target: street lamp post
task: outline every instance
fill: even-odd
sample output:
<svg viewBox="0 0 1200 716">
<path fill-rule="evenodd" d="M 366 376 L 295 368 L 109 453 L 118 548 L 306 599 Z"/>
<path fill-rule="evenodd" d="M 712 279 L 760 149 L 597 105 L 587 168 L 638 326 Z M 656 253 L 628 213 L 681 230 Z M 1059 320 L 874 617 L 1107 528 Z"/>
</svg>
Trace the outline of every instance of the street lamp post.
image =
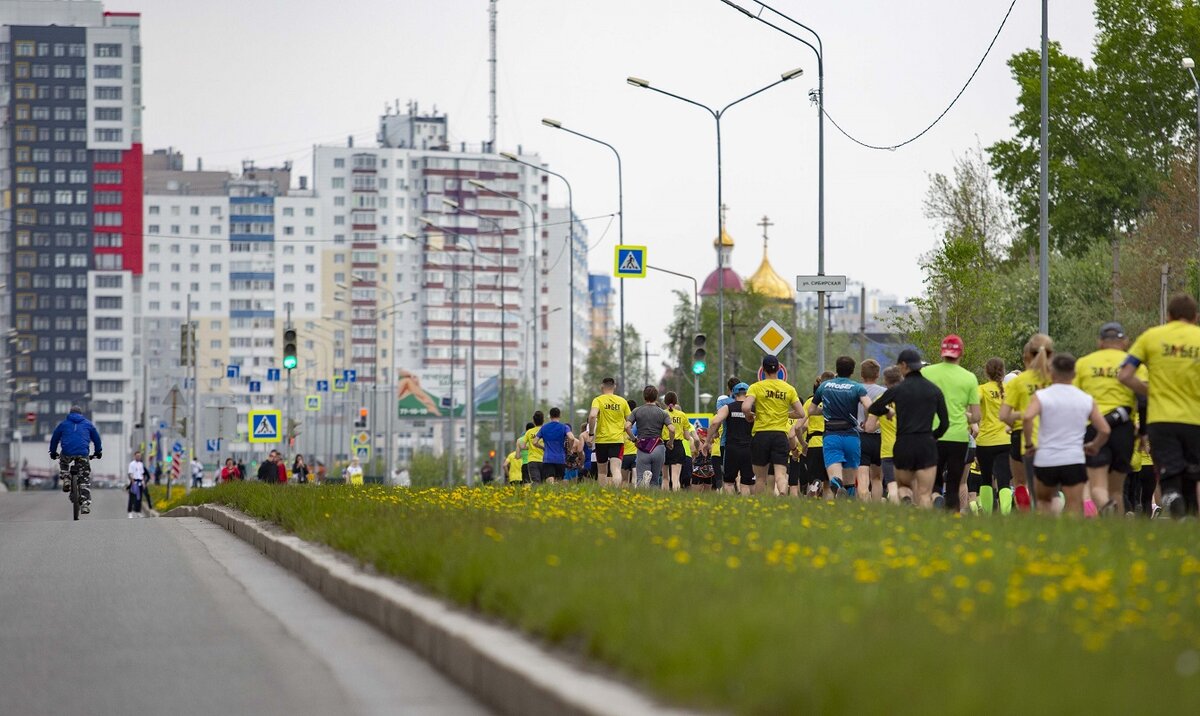
<svg viewBox="0 0 1200 716">
<path fill-rule="evenodd" d="M 698 289 L 698 282 L 695 277 L 685 274 L 647 264 L 647 268 L 653 270 L 690 280 L 693 284 L 694 331 L 698 334 L 700 331 L 700 309 Z M 699 413 L 699 408 L 700 395 L 699 388 L 699 375 L 693 370 L 694 408 L 694 412 Z"/>
<path fill-rule="evenodd" d="M 1194 84 L 1197 94 L 1197 186 L 1198 208 L 1197 224 L 1198 250 L 1200 250 L 1200 80 L 1198 80 L 1194 71 L 1195 63 L 1193 59 L 1189 57 L 1185 57 L 1182 61 L 1182 67 L 1186 69 Z"/>
<path fill-rule="evenodd" d="M 623 176 L 621 156 L 614 146 L 604 141 L 563 126 L 561 122 L 544 117 L 542 124 L 548 127 L 555 128 L 604 146 L 612 151 L 617 160 L 618 194 L 619 243 L 624 246 Z M 620 378 L 622 390 L 628 391 L 625 372 L 625 323 L 624 278 L 619 278 L 619 344 Z M 574 210 L 569 208 L 571 222 L 569 239 L 572 243 L 570 253 L 571 259 L 570 270 L 571 276 L 570 299 L 573 327 L 574 281 Z M 567 183 L 569 199 L 569 205 L 572 205 L 570 183 L 563 177 L 541 167 L 542 171 L 557 176 Z M 572 334 L 572 350 L 574 337 Z"/>
<path fill-rule="evenodd" d="M 729 108 L 803 74 L 803 69 L 794 69 L 782 74 L 779 79 L 716 110 L 701 103 L 651 85 L 649 81 L 635 77 L 627 77 L 627 83 L 635 87 L 651 90 L 705 110 L 714 117 L 716 130 L 717 170 L 717 197 L 718 291 L 718 309 L 719 319 L 718 344 L 720 372 L 722 381 L 726 375 L 724 292 L 725 294 L 723 238 L 725 230 L 723 209 L 721 120 Z"/>
</svg>

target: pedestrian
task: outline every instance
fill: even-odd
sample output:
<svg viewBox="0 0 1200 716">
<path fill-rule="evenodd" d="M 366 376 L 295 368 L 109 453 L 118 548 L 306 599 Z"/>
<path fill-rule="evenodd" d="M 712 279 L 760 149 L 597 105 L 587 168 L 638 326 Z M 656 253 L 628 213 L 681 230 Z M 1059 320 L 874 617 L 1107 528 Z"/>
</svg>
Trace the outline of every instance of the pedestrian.
<svg viewBox="0 0 1200 716">
<path fill-rule="evenodd" d="M 239 477 L 237 478 L 244 481 L 247 477 L 248 473 L 247 472 L 246 467 L 243 461 L 239 459 L 236 463 Z"/>
<path fill-rule="evenodd" d="M 235 464 L 233 458 L 227 458 L 224 463 L 224 465 L 221 469 L 219 476 L 220 482 L 225 483 L 236 480 L 241 479 Z"/>
<path fill-rule="evenodd" d="M 990 514 L 997 503 L 1002 514 L 1010 514 L 1013 504 L 1012 477 L 1009 463 L 1010 441 L 1007 427 L 1000 419 L 1000 412 L 1005 396 L 1005 363 L 1000 357 L 992 357 L 985 363 L 984 372 L 988 380 L 978 386 L 980 409 L 979 431 L 976 440 L 976 462 L 979 468 L 978 477 L 973 473 L 968 479 L 968 504 L 976 504 L 981 512 Z"/>
<path fill-rule="evenodd" d="M 277 473 L 277 480 L 279 484 L 288 484 L 288 471 L 285 458 L 282 454 L 277 452 L 276 455 L 275 461 Z"/>
<path fill-rule="evenodd" d="M 1054 354 L 1053 341 L 1048 335 L 1036 334 L 1029 339 L 1023 350 L 1024 370 L 1005 384 L 1005 393 L 1000 412 L 1000 419 L 1010 426 L 1014 449 L 1009 458 L 1018 464 L 1013 468 L 1014 488 L 1014 499 L 1020 509 L 1029 511 L 1033 496 L 1029 488 L 1033 475 L 1032 455 L 1026 455 L 1025 443 L 1037 444 L 1037 423 L 1025 423 L 1023 415 L 1036 391 L 1051 385 L 1050 364 Z"/>
<path fill-rule="evenodd" d="M 896 435 L 892 456 L 897 486 L 913 491 L 912 499 L 920 508 L 933 509 L 933 491 L 938 460 L 937 442 L 950 426 L 945 400 L 940 389 L 922 375 L 924 365 L 919 353 L 913 349 L 904 349 L 898 357 L 898 368 L 904 379 L 888 389 L 869 406 L 865 429 L 873 431 L 881 417 L 891 414 L 895 419 Z M 895 413 L 888 413 L 893 405 Z"/>
<path fill-rule="evenodd" d="M 147 473 L 146 467 L 142 461 L 142 453 L 137 450 L 127 468 L 128 482 L 126 488 L 128 493 L 127 506 L 127 517 L 132 519 L 136 515 L 142 517 L 141 505 L 142 501 L 142 494 L 145 488 L 145 480 Z"/>
<path fill-rule="evenodd" d="M 364 484 L 363 471 L 359 458 L 356 456 L 351 459 L 349 464 L 345 469 L 343 475 L 346 484 L 360 486 Z"/>
<path fill-rule="evenodd" d="M 877 430 L 873 432 L 862 432 L 860 436 L 861 446 L 861 462 L 858 473 L 857 493 L 860 500 L 869 501 L 881 501 L 883 497 L 881 443 L 881 433 Z M 875 359 L 866 359 L 860 365 L 859 370 L 861 379 L 869 400 L 873 401 L 885 391 L 885 387 L 878 384 L 881 368 L 880 364 Z M 859 405 L 858 417 L 860 426 L 866 422 L 866 409 Z"/>
<path fill-rule="evenodd" d="M 741 408 L 751 423 L 751 460 L 759 489 L 765 493 L 771 487 L 776 496 L 787 495 L 787 465 L 791 449 L 787 436 L 789 429 L 789 419 L 804 419 L 805 413 L 797 392 L 793 386 L 777 377 L 779 370 L 779 359 L 773 355 L 766 355 L 762 360 L 762 373 L 765 377 L 749 387 Z"/>
<path fill-rule="evenodd" d="M 960 511 L 963 506 L 960 493 L 963 475 L 968 463 L 967 456 L 971 440 L 977 435 L 980 418 L 980 399 L 977 377 L 959 364 L 964 350 L 963 340 L 953 333 L 944 337 L 941 344 L 941 362 L 923 367 L 921 373 L 923 377 L 939 387 L 945 399 L 950 425 L 938 442 L 938 461 L 934 492 L 935 503 L 944 486 L 944 506 L 951 512 Z"/>
<path fill-rule="evenodd" d="M 601 380 L 600 395 L 593 399 L 588 417 L 586 432 L 589 436 L 596 463 L 599 485 L 604 486 L 610 485 L 619 486 L 621 482 L 621 453 L 624 435 L 623 428 L 631 409 L 628 401 L 615 395 L 616 381 L 611 376 Z"/>
<path fill-rule="evenodd" d="M 855 487 L 861 456 L 860 425 L 858 421 L 858 406 L 869 408 L 870 404 L 865 387 L 851 378 L 855 367 L 855 360 L 848 356 L 840 356 L 835 363 L 835 377 L 820 384 L 814 393 L 813 404 L 824 414 L 823 457 L 831 489 L 835 496 L 848 494 L 847 487 Z"/>
<path fill-rule="evenodd" d="M 543 452 L 539 472 L 542 480 L 548 483 L 563 479 L 566 473 L 566 452 L 568 439 L 573 445 L 576 438 L 569 425 L 561 421 L 561 410 L 557 407 L 552 407 L 549 412 L 550 420 L 539 427 L 533 439 L 532 445 Z"/>
<path fill-rule="evenodd" d="M 293 460 L 292 473 L 298 484 L 307 484 L 310 471 L 302 455 L 298 453 Z"/>
<path fill-rule="evenodd" d="M 481 483 L 485 485 L 489 484 L 493 481 L 494 473 L 490 460 L 483 462 L 480 468 L 480 475 Z"/>
<path fill-rule="evenodd" d="M 1173 518 L 1198 514 L 1197 484 L 1198 478 L 1197 467 L 1200 463 L 1200 329 L 1197 325 L 1197 302 L 1188 295 L 1181 294 L 1172 298 L 1167 307 L 1168 323 L 1147 330 L 1135 341 L 1119 374 L 1120 381 L 1139 395 L 1148 396 L 1147 431 L 1153 464 L 1157 468 L 1162 496 L 1161 507 Z M 1137 377 L 1137 369 L 1143 365 L 1147 368 L 1149 383 Z"/>
<path fill-rule="evenodd" d="M 318 460 L 316 464 L 316 481 L 318 485 L 324 484 L 327 476 L 327 468 L 323 461 Z"/>
<path fill-rule="evenodd" d="M 885 499 L 891 504 L 900 504 L 903 491 L 912 501 L 912 490 L 907 488 L 902 491 L 895 479 L 895 473 L 894 450 L 897 434 L 894 406 L 888 406 L 888 412 L 878 417 L 881 439 L 880 453 L 881 457 L 881 475 Z M 883 373 L 885 392 L 899 384 L 903 378 L 900 368 L 896 366 L 889 366 Z"/>
<path fill-rule="evenodd" d="M 530 483 L 531 479 L 529 467 L 530 453 L 530 447 L 526 438 L 526 434 L 535 425 L 531 422 L 527 422 L 522 433 L 518 434 L 516 441 L 516 450 L 520 456 L 521 462 L 522 482 L 527 485 Z"/>
<path fill-rule="evenodd" d="M 523 479 L 521 459 L 517 451 L 513 449 L 506 457 L 504 463 L 504 471 L 508 486 L 519 486 L 523 483 Z"/>
<path fill-rule="evenodd" d="M 154 485 L 160 485 L 161 483 L 164 471 L 163 464 L 161 461 L 156 461 L 154 473 Z"/>
<path fill-rule="evenodd" d="M 1026 426 L 1039 417 L 1037 445 L 1031 433 L 1023 436 L 1026 453 L 1031 454 L 1036 478 L 1036 502 L 1039 512 L 1056 512 L 1052 498 L 1061 490 L 1065 498 L 1064 513 L 1084 516 L 1084 490 L 1088 480 L 1085 461 L 1087 455 L 1095 456 L 1108 439 L 1111 431 L 1094 398 L 1074 385 L 1076 359 L 1069 354 L 1056 354 L 1051 363 L 1051 385 L 1037 391 L 1031 400 L 1023 416 Z M 1084 437 L 1089 424 L 1094 428 L 1095 438 L 1085 442 Z"/>
<path fill-rule="evenodd" d="M 539 410 L 532 415 L 532 425 L 528 427 L 523 437 L 525 448 L 528 452 L 529 458 L 527 464 L 530 484 L 539 484 L 543 482 L 545 476 L 542 471 L 542 464 L 544 457 L 544 449 L 542 445 L 536 442 L 534 438 L 543 425 L 545 418 L 543 412 Z"/>
<path fill-rule="evenodd" d="M 203 483 L 204 467 L 197 457 L 193 456 L 189 465 L 191 474 L 191 486 L 194 488 L 198 488 L 203 487 Z"/>
<path fill-rule="evenodd" d="M 272 484 L 278 481 L 278 472 L 274 462 L 274 459 L 277 453 L 272 450 L 264 460 L 259 464 L 256 474 L 257 479 L 262 482 Z"/>
<path fill-rule="evenodd" d="M 714 435 L 709 454 L 712 459 L 714 471 L 713 489 L 728 492 L 733 492 L 737 490 L 736 480 L 731 477 L 731 486 L 727 488 L 725 480 L 724 452 L 727 444 L 727 438 L 723 428 L 718 427 L 720 435 Z M 734 402 L 734 387 L 743 382 L 738 377 L 730 377 L 727 381 L 727 391 L 716 398 L 715 411 L 719 412 L 721 408 Z M 710 422 L 710 431 L 714 429 Z"/>
<path fill-rule="evenodd" d="M 668 391 L 664 396 L 666 410 L 674 425 L 675 429 L 673 433 L 675 437 L 673 447 L 667 450 L 665 457 L 666 473 L 663 482 L 663 490 L 678 491 L 683 488 L 682 474 L 692 453 L 691 446 L 695 439 L 695 435 L 687 416 L 678 406 L 678 395 L 673 391 Z M 665 430 L 661 436 L 665 440 L 668 436 Z"/>
<path fill-rule="evenodd" d="M 807 476 L 810 481 L 809 488 L 809 496 L 823 496 L 828 499 L 834 494 L 830 487 L 824 460 L 823 446 L 824 428 L 824 417 L 820 410 L 815 408 L 813 402 L 816 391 L 820 384 L 837 376 L 831 371 L 824 371 L 813 382 L 812 393 L 803 406 L 806 416 L 806 423 L 802 433 L 806 443 Z"/>
<path fill-rule="evenodd" d="M 752 427 L 746 417 L 743 405 L 750 385 L 743 382 L 739 382 L 730 388 L 732 395 L 730 401 L 724 402 L 710 421 L 710 426 L 706 439 L 706 445 L 711 447 L 715 440 L 716 430 L 723 427 L 720 439 L 725 441 L 722 451 L 724 464 L 724 475 L 727 480 L 723 485 L 723 491 L 750 494 L 755 482 L 751 451 L 751 435 Z"/>
<path fill-rule="evenodd" d="M 636 487 L 661 487 L 663 480 L 663 471 L 667 450 L 673 446 L 676 437 L 674 424 L 667 412 L 657 405 L 658 391 L 655 386 L 646 386 L 643 391 L 644 404 L 632 411 L 626 419 L 626 435 L 635 440 L 636 452 L 636 460 L 632 484 Z M 664 428 L 667 436 L 664 445 Z"/>
<path fill-rule="evenodd" d="M 636 436 L 632 436 L 623 430 L 623 440 L 621 458 L 621 481 L 615 484 L 635 486 L 637 449 L 635 440 Z M 626 399 L 630 413 L 638 407 L 634 399 Z M 628 421 L 628 414 L 625 419 Z"/>
</svg>

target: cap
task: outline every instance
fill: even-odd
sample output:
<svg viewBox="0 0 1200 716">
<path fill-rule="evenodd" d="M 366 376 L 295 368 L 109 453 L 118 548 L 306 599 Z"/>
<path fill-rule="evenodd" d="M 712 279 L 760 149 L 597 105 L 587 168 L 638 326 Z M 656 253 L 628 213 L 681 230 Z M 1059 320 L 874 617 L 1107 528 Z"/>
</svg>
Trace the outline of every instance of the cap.
<svg viewBox="0 0 1200 716">
<path fill-rule="evenodd" d="M 942 357 L 958 358 L 962 356 L 963 350 L 963 341 L 957 334 L 950 334 L 945 337 L 941 344 L 941 353 Z"/>
<path fill-rule="evenodd" d="M 1126 334 L 1121 324 L 1117 322 L 1107 322 L 1101 326 L 1099 334 L 1100 339 L 1107 339 L 1124 338 Z"/>
<path fill-rule="evenodd" d="M 897 364 L 904 364 L 911 370 L 919 370 L 925 365 L 918 351 L 914 349 L 905 349 L 898 355 Z"/>
<path fill-rule="evenodd" d="M 748 391 L 749 385 L 744 382 L 740 382 L 733 387 L 732 393 L 735 394 L 744 393 Z"/>
<path fill-rule="evenodd" d="M 775 374 L 779 369 L 779 360 L 777 356 L 771 355 L 765 355 L 762 360 L 762 369 L 769 374 Z"/>
</svg>

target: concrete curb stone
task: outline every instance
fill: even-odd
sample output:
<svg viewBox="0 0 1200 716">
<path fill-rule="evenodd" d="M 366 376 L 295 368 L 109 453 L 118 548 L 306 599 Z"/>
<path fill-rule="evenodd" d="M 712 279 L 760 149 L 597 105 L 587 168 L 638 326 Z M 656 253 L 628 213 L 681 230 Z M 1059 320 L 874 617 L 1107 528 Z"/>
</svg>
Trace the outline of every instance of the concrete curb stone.
<svg viewBox="0 0 1200 716">
<path fill-rule="evenodd" d="M 700 713 L 663 705 L 617 679 L 588 671 L 555 656 L 520 633 L 482 620 L 417 591 L 393 579 L 366 573 L 332 550 L 280 531 L 277 527 L 221 505 L 180 506 L 162 515 L 168 517 L 201 517 L 228 530 L 301 579 L 335 606 L 358 616 L 408 646 L 486 704 L 507 715 L 522 716 L 545 714 L 559 716 L 636 716 L 640 714 L 691 714 Z"/>
</svg>

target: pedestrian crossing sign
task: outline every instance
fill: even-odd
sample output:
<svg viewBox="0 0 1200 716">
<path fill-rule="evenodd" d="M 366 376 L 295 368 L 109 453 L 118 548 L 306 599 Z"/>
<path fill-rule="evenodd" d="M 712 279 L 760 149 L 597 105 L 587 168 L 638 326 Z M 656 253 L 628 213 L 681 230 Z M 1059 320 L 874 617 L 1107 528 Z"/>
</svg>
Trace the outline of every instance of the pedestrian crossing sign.
<svg viewBox="0 0 1200 716">
<path fill-rule="evenodd" d="M 615 251 L 614 276 L 621 278 L 640 278 L 645 277 L 647 269 L 647 250 L 645 246 L 617 245 Z"/>
<path fill-rule="evenodd" d="M 359 458 L 360 462 L 363 463 L 369 462 L 371 453 L 371 449 L 369 445 L 360 445 L 354 447 L 354 453 L 355 457 Z"/>
<path fill-rule="evenodd" d="M 348 383 L 344 377 L 338 377 L 334 378 L 333 385 L 333 392 L 347 392 L 348 387 Z"/>
<path fill-rule="evenodd" d="M 688 413 L 687 418 L 693 429 L 697 431 L 703 430 L 707 433 L 713 413 Z"/>
<path fill-rule="evenodd" d="M 319 411 L 321 406 L 321 395 L 306 395 L 306 411 Z"/>
<path fill-rule="evenodd" d="M 281 442 L 280 428 L 281 412 L 277 410 L 262 410 L 248 412 L 248 438 L 251 443 Z"/>
</svg>

